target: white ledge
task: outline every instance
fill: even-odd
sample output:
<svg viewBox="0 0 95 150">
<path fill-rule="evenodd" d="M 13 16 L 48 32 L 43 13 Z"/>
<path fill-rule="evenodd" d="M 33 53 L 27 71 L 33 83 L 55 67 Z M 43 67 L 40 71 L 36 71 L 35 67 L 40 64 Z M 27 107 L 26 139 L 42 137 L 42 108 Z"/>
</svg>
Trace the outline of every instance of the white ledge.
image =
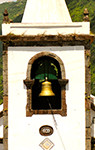
<svg viewBox="0 0 95 150">
<path fill-rule="evenodd" d="M 65 24 L 59 23 L 60 24 L 56 23 L 58 24 L 54 23 L 45 23 L 47 24 L 39 23 L 35 24 L 29 23 L 14 23 L 6 24 L 2 24 L 2 34 L 5 35 L 9 34 L 22 35 L 22 34 L 25 35 L 34 35 L 46 33 L 44 34 L 49 35 L 57 35 L 58 33 L 61 34 L 65 35 L 66 34 L 89 34 L 90 32 L 90 23 L 88 22 L 74 22 L 72 23 L 63 23 Z"/>
</svg>

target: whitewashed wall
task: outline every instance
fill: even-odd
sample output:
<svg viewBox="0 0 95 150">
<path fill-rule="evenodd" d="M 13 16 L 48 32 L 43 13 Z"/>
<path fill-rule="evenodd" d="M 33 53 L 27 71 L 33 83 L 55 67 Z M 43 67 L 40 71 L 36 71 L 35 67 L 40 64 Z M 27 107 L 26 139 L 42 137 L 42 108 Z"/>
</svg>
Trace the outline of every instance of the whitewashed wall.
<svg viewBox="0 0 95 150">
<path fill-rule="evenodd" d="M 2 26 L 2 35 L 12 34 L 19 35 L 35 35 L 39 34 L 52 35 L 56 35 L 60 34 L 64 35 L 69 34 L 89 34 L 90 32 L 90 22 L 74 22 L 70 23 L 63 23 L 65 24 L 60 23 L 56 24 L 58 23 L 48 23 L 44 24 L 40 23 L 38 24 L 34 23 L 36 24 L 28 23 L 13 23 L 7 24 L 3 23 Z"/>
<path fill-rule="evenodd" d="M 4 116 L 0 117 L 0 138 L 3 138 L 3 117 Z M 3 104 L 1 104 L 0 107 L 0 112 L 4 111 L 3 110 Z"/>
<path fill-rule="evenodd" d="M 39 128 L 43 125 L 49 125 L 53 127 L 54 128 L 54 132 L 51 136 L 47 137 L 53 142 L 55 146 L 51 149 L 54 150 L 85 150 L 85 72 L 84 51 L 84 47 L 82 46 L 69 46 L 67 47 L 9 47 L 8 50 L 8 90 L 9 100 L 8 107 L 9 113 L 8 111 L 9 116 L 8 121 L 8 146 L 9 150 L 42 150 L 42 149 L 39 145 L 46 137 L 40 135 L 39 132 Z M 65 66 L 66 76 L 67 79 L 69 79 L 68 89 L 66 92 L 67 114 L 66 118 L 59 115 L 55 115 L 56 120 L 58 125 L 58 132 L 56 129 L 53 122 L 52 115 L 34 115 L 31 117 L 26 117 L 26 109 L 27 95 L 27 91 L 25 86 L 22 81 L 26 78 L 26 74 L 28 62 L 33 56 L 42 51 L 49 51 L 56 54 L 57 55 L 62 59 Z"/>
<path fill-rule="evenodd" d="M 0 117 L 0 137 L 2 140 L 3 136 L 3 117 L 4 116 Z M 1 104 L 0 107 L 0 112 L 4 111 L 3 110 L 3 104 Z M 3 144 L 0 144 L 0 150 L 3 150 Z"/>
<path fill-rule="evenodd" d="M 3 138 L 3 117 L 1 117 L 0 120 L 0 138 Z"/>
<path fill-rule="evenodd" d="M 91 137 L 94 137 L 95 139 L 95 111 L 91 110 Z M 93 119 L 93 117 L 94 117 L 94 118 Z"/>
</svg>

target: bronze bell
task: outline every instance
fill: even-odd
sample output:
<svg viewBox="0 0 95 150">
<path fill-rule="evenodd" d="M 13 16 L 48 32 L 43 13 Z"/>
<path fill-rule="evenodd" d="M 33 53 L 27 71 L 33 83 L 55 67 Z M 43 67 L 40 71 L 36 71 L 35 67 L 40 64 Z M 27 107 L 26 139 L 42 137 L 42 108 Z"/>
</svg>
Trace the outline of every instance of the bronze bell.
<svg viewBox="0 0 95 150">
<path fill-rule="evenodd" d="M 42 89 L 40 94 L 38 95 L 41 96 L 55 96 L 55 95 L 52 90 L 51 83 L 52 82 L 47 81 L 47 78 L 45 79 L 46 81 L 42 83 Z"/>
</svg>

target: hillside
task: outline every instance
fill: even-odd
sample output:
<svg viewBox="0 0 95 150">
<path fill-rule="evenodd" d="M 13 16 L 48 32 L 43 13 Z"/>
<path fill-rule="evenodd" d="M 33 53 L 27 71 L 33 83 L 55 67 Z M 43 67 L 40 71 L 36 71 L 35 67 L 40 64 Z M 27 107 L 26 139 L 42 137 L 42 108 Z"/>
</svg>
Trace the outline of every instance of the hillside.
<svg viewBox="0 0 95 150">
<path fill-rule="evenodd" d="M 72 20 L 78 22 L 83 20 L 83 14 L 84 8 L 88 8 L 90 21 L 91 25 L 91 32 L 95 34 L 95 0 L 66 0 L 68 7 L 68 8 L 70 12 L 70 14 L 72 18 Z M 91 46 L 91 92 L 94 96 L 95 94 L 95 41 L 94 41 Z"/>
<path fill-rule="evenodd" d="M 66 2 L 68 6 L 69 11 L 73 21 L 76 22 L 78 21 L 79 22 L 83 20 L 83 14 L 84 8 L 88 8 L 89 12 L 89 15 L 91 23 L 91 32 L 95 33 L 95 7 L 94 9 L 95 5 L 95 0 L 66 0 Z M 13 2 L 0 4 L 0 28 L 1 30 L 1 26 L 3 18 L 3 13 L 5 8 L 7 9 L 9 14 L 9 18 L 13 20 L 13 22 L 20 22 L 22 17 L 25 6 L 26 0 L 17 0 L 17 2 Z M 95 52 L 94 50 L 95 46 L 95 42 L 94 42 L 91 47 L 91 80 L 92 78 L 91 82 L 91 86 L 92 94 L 94 94 L 95 96 L 95 64 L 94 66 L 95 62 Z M 2 46 L 0 43 L 0 51 L 1 49 L 0 56 L 0 102 L 2 102 L 2 95 L 3 91 L 2 84 L 2 57 L 1 59 L 2 51 Z M 1 31 L 0 29 L 0 33 L 1 35 Z"/>
<path fill-rule="evenodd" d="M 12 2 L 17 0 L 0 0 L 0 4 L 7 2 Z"/>
<path fill-rule="evenodd" d="M 95 0 L 66 0 L 68 7 L 68 8 L 70 12 L 70 14 L 72 18 L 72 20 L 78 22 L 83 20 L 83 12 L 85 8 L 88 8 L 90 21 L 91 23 L 91 30 L 94 34 L 95 32 Z"/>
<path fill-rule="evenodd" d="M 5 9 L 7 9 L 9 14 L 9 18 L 13 20 L 13 22 L 20 22 L 22 17 L 26 2 L 26 0 L 19 0 L 16 2 L 12 2 L 0 4 L 0 35 L 1 33 L 1 26 L 3 19 L 3 13 Z M 0 105 L 3 101 L 3 97 L 2 99 L 3 95 L 3 84 L 2 86 L 3 81 L 2 68 L 2 45 L 0 41 Z"/>
</svg>

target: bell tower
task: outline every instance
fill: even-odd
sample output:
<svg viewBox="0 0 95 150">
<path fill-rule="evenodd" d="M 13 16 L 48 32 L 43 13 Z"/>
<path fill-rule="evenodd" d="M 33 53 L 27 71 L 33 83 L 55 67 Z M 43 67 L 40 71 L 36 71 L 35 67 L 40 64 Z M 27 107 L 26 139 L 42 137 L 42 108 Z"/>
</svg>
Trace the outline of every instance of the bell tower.
<svg viewBox="0 0 95 150">
<path fill-rule="evenodd" d="M 3 42 L 3 82 L 4 92 L 3 96 L 4 104 L 4 150 L 47 150 L 73 150 L 91 150 L 90 121 L 90 60 L 90 44 L 94 38 L 90 33 L 90 25 L 88 13 L 84 14 L 84 22 L 72 22 L 68 9 L 64 0 L 27 0 L 25 9 L 21 23 L 4 22 L 2 25 L 2 35 L 0 38 Z"/>
</svg>

